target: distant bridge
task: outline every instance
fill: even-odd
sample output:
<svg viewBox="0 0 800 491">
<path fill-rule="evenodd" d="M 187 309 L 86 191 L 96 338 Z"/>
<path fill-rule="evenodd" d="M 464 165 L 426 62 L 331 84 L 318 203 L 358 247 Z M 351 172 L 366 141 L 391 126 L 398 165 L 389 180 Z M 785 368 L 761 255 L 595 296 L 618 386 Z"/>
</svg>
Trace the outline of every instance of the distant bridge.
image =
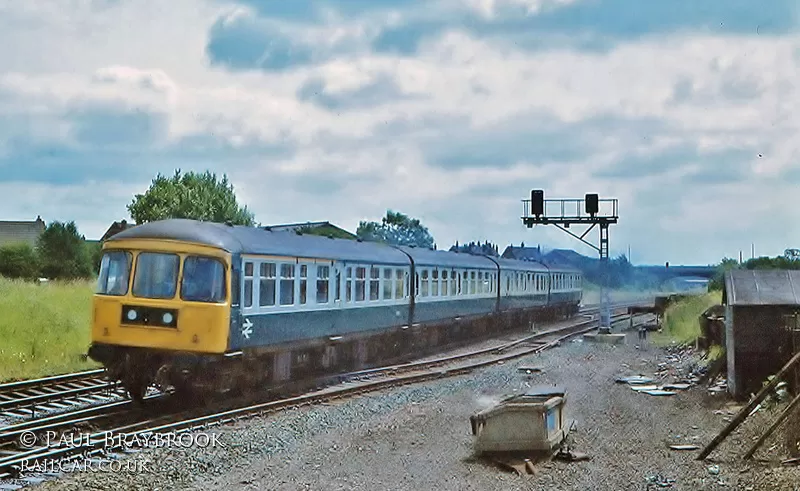
<svg viewBox="0 0 800 491">
<path fill-rule="evenodd" d="M 666 266 L 667 265 L 649 266 L 636 266 L 636 269 L 644 273 L 659 277 L 663 281 L 680 277 L 694 277 L 712 279 L 715 275 L 717 271 L 717 266 L 700 266 L 674 265 Z"/>
</svg>

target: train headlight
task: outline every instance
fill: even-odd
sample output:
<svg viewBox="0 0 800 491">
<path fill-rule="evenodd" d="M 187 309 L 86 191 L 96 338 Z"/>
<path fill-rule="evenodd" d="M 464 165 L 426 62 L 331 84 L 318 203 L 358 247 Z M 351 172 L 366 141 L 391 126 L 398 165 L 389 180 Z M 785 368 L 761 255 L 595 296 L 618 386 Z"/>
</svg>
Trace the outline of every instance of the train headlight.
<svg viewBox="0 0 800 491">
<path fill-rule="evenodd" d="M 129 309 L 127 313 L 127 319 L 131 321 L 135 321 L 137 319 L 138 315 L 138 313 L 133 309 Z"/>
<path fill-rule="evenodd" d="M 174 319 L 172 314 L 168 312 L 166 313 L 164 313 L 162 317 L 162 322 L 165 324 L 171 324 L 173 320 Z"/>
</svg>

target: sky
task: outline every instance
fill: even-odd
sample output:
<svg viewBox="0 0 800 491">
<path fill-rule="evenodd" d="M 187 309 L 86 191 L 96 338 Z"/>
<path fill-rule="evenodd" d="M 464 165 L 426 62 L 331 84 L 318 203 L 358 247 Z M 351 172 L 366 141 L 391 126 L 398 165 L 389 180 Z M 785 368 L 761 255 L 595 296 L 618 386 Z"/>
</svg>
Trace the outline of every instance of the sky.
<svg viewBox="0 0 800 491">
<path fill-rule="evenodd" d="M 785 248 L 800 248 L 800 138 L 800 8 L 795 0 L 650 0 L 169 0 L 0 0 L 0 89 L 0 220 L 74 221 L 87 238 L 98 238 L 114 220 L 130 219 L 125 206 L 160 173 L 209 170 L 229 177 L 242 204 L 246 204 L 262 224 L 326 220 L 353 231 L 361 220 L 379 220 L 389 208 L 422 219 L 440 248 L 471 241 L 567 247 L 588 255 L 597 253 L 552 226 L 523 227 L 521 202 L 534 189 L 544 189 L 546 198 L 582 198 L 587 192 L 619 200 L 619 223 L 610 228 L 611 254 L 631 253 L 633 263 L 710 264 L 727 257 L 782 254 Z"/>
</svg>

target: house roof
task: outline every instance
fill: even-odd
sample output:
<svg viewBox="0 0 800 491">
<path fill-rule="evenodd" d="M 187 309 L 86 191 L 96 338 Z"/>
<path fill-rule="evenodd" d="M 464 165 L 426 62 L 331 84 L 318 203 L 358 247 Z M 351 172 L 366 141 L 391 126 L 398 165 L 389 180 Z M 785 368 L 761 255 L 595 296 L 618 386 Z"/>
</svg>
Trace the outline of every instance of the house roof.
<svg viewBox="0 0 800 491">
<path fill-rule="evenodd" d="M 130 224 L 125 220 L 118 221 L 120 222 L 115 221 L 111 225 L 100 239 L 100 243 L 107 240 L 114 235 L 131 227 L 134 226 Z"/>
<path fill-rule="evenodd" d="M 774 305 L 789 306 L 800 305 L 800 270 L 733 270 L 726 272 L 722 303 L 733 306 L 759 306 Z"/>
<path fill-rule="evenodd" d="M 263 228 L 273 231 L 295 231 L 299 229 L 308 227 L 313 229 L 327 227 L 336 229 L 344 233 L 353 238 L 357 236 L 349 231 L 335 225 L 328 221 L 318 221 L 314 222 L 303 222 L 284 224 L 270 225 Z"/>
<path fill-rule="evenodd" d="M 0 221 L 0 245 L 6 245 L 18 243 L 24 243 L 34 245 L 45 228 L 45 223 L 38 215 L 35 221 Z"/>
</svg>

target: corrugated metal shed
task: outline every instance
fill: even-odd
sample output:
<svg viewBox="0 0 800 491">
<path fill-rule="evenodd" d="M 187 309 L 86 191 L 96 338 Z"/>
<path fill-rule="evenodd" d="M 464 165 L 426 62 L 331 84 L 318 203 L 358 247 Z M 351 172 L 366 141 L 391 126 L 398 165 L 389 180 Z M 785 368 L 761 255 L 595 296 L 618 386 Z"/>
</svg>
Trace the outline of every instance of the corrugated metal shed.
<svg viewBox="0 0 800 491">
<path fill-rule="evenodd" d="M 726 273 L 725 280 L 725 287 L 723 293 L 723 304 L 734 306 L 763 306 L 768 305 L 793 306 L 800 305 L 800 271 L 796 270 L 733 270 Z"/>
</svg>

